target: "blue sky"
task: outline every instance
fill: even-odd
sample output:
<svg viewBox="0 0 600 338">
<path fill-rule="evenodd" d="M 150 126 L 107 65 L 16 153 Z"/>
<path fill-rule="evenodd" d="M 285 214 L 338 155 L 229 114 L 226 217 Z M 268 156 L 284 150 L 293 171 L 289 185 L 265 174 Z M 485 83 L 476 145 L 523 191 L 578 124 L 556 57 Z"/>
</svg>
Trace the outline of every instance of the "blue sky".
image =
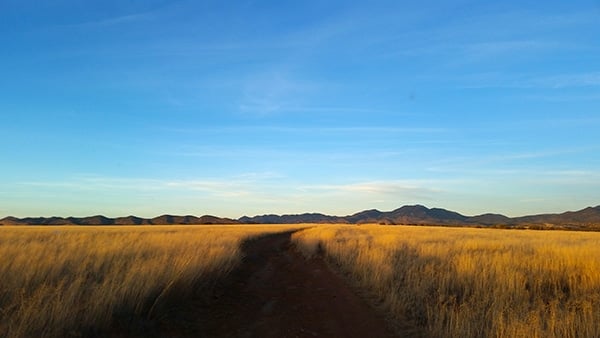
<svg viewBox="0 0 600 338">
<path fill-rule="evenodd" d="M 232 4 L 216 1 L 23 1 L 0 1 L 0 122 L 2 126 L 0 181 L 0 216 L 136 215 L 149 217 L 167 213 L 238 217 L 246 214 L 318 212 L 343 215 L 366 209 L 392 210 L 406 203 L 448 208 L 469 215 L 496 211 L 510 216 L 580 209 L 600 203 L 600 1 L 373 1 L 358 3 L 347 1 L 240 1 Z"/>
</svg>

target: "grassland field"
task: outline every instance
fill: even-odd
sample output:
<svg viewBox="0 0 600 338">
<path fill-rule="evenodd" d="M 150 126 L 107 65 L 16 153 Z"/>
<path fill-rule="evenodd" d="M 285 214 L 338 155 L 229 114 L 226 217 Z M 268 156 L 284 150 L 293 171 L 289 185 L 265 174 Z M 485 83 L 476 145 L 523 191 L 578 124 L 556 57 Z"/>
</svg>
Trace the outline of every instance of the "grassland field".
<svg viewBox="0 0 600 338">
<path fill-rule="evenodd" d="M 336 269 L 346 274 L 353 283 L 379 299 L 381 308 L 393 320 L 412 322 L 430 337 L 600 337 L 600 233 L 582 232 L 509 230 L 413 226 L 343 225 L 246 225 L 242 226 L 130 226 L 99 227 L 55 226 L 31 227 L 0 227 L 0 337 L 11 337 L 100 335 L 120 323 L 128 323 L 135 319 L 158 320 L 173 306 L 192 294 L 210 294 L 212 286 L 225 278 L 242 260 L 240 246 L 245 240 L 278 232 L 301 229 L 291 236 L 294 243 L 307 257 L 322 256 Z"/>
<path fill-rule="evenodd" d="M 89 227 L 67 226 L 0 227 L 0 337 L 53 337 L 102 335 L 116 325 L 126 325 L 159 319 L 169 307 L 194 293 L 210 293 L 211 285 L 223 278 L 241 261 L 240 245 L 244 240 L 268 234 L 296 229 L 302 226 L 270 226 L 97 226 Z"/>
<path fill-rule="evenodd" d="M 555 231 L 539 231 L 403 226 L 330 226 L 313 228 L 293 234 L 293 240 L 308 257 L 320 252 L 335 266 L 344 271 L 361 287 L 368 290 L 382 301 L 384 309 L 396 320 L 410 320 L 425 330 L 427 336 L 434 337 L 600 337 L 600 233 Z"/>
</svg>

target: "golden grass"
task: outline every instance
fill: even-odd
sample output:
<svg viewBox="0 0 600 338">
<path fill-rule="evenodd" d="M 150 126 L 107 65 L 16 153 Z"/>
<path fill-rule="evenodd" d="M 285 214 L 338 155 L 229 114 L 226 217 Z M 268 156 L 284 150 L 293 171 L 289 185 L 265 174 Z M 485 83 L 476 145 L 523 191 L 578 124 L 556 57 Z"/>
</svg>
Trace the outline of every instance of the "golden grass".
<svg viewBox="0 0 600 338">
<path fill-rule="evenodd" d="M 0 337 L 60 336 L 97 334 L 117 324 L 130 325 L 135 320 L 157 320 L 174 303 L 194 293 L 209 292 L 210 285 L 230 272 L 241 261 L 240 244 L 243 240 L 265 234 L 290 230 L 291 226 L 152 226 L 84 227 L 55 226 L 49 227 L 0 227 Z"/>
<path fill-rule="evenodd" d="M 312 255 L 320 251 L 330 260 L 352 276 L 360 285 L 370 290 L 382 300 L 387 311 L 399 320 L 410 320 L 432 337 L 600 337 L 600 233 L 506 230 L 402 226 L 396 227 L 370 226 L 324 226 L 301 231 L 293 235 L 293 240 L 305 254 Z"/>
</svg>

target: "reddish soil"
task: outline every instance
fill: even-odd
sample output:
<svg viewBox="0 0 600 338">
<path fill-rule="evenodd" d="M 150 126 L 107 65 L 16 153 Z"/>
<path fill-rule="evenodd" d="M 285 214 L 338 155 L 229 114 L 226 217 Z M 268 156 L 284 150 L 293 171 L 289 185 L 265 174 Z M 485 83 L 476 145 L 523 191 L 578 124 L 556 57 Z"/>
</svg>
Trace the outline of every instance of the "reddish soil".
<svg viewBox="0 0 600 338">
<path fill-rule="evenodd" d="M 160 324 L 158 336 L 181 337 L 360 337 L 390 337 L 399 336 L 389 326 L 385 319 L 370 306 L 337 274 L 331 271 L 321 258 L 306 259 L 294 249 L 290 241 L 291 232 L 267 236 L 248 242 L 243 247 L 245 257 L 242 264 L 225 283 L 217 286 L 211 300 L 190 300 L 190 304 Z"/>
</svg>

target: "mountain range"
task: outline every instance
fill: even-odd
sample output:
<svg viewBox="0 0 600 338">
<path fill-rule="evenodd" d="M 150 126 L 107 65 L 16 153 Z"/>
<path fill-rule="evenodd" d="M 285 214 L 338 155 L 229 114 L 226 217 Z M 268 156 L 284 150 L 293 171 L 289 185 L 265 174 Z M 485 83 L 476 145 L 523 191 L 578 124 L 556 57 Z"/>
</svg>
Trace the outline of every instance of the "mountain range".
<svg viewBox="0 0 600 338">
<path fill-rule="evenodd" d="M 183 216 L 164 215 L 148 219 L 134 216 L 110 218 L 104 216 L 78 217 L 31 217 L 23 218 L 7 217 L 0 220 L 0 225 L 157 225 L 192 224 L 285 224 L 308 223 L 340 223 L 351 224 L 374 223 L 393 225 L 436 225 L 459 226 L 487 226 L 515 228 L 534 228 L 594 230 L 600 230 L 600 206 L 590 207 L 577 211 L 571 211 L 558 214 L 545 214 L 517 217 L 512 218 L 499 214 L 485 214 L 474 216 L 466 216 L 456 212 L 438 208 L 430 208 L 420 205 L 407 205 L 394 210 L 385 212 L 374 209 L 362 211 L 348 216 L 334 216 L 317 213 L 312 213 L 281 215 L 270 214 L 250 217 L 246 216 L 237 219 L 223 218 L 207 215 L 199 217 L 189 215 Z"/>
<path fill-rule="evenodd" d="M 23 218 L 7 217 L 0 220 L 0 225 L 168 225 L 211 224 L 240 224 L 237 220 L 206 215 L 199 217 L 189 215 L 183 216 L 164 215 L 149 219 L 132 216 L 114 218 L 110 218 L 99 215 L 98 216 L 82 217 L 31 217 Z"/>
<path fill-rule="evenodd" d="M 311 213 L 294 215 L 266 215 L 250 217 L 243 217 L 238 220 L 242 223 L 347 223 L 355 224 L 368 223 L 375 223 L 391 225 L 444 225 L 467 226 L 480 226 L 546 228 L 584 229 L 588 228 L 600 229 L 600 206 L 586 208 L 575 212 L 571 211 L 559 214 L 545 214 L 517 217 L 512 218 L 499 214 L 490 213 L 474 216 L 466 216 L 456 212 L 438 208 L 430 208 L 420 205 L 411 205 L 401 207 L 392 211 L 385 212 L 374 209 L 362 211 L 352 215 L 342 217 Z"/>
</svg>

